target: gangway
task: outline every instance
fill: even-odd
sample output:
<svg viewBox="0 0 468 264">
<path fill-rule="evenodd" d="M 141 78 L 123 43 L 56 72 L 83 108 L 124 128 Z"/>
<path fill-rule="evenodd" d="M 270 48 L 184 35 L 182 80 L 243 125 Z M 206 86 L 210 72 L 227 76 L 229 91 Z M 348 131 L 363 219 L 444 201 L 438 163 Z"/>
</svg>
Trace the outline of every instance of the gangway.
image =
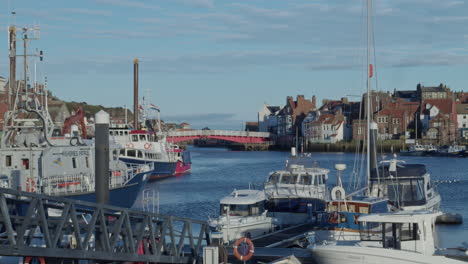
<svg viewBox="0 0 468 264">
<path fill-rule="evenodd" d="M 0 188 L 0 246 L 0 256 L 28 256 L 68 260 L 74 259 L 78 260 L 148 262 L 171 263 L 191 263 L 199 258 L 202 247 L 209 244 L 209 231 L 206 222 L 128 209 L 45 195 L 18 191 L 10 189 Z"/>
<path fill-rule="evenodd" d="M 252 241 L 256 247 L 277 248 L 281 247 L 284 248 L 297 245 L 298 242 L 305 238 L 305 234 L 309 231 L 314 229 L 314 223 L 304 223 L 279 230 L 256 238 L 252 239 Z"/>
</svg>

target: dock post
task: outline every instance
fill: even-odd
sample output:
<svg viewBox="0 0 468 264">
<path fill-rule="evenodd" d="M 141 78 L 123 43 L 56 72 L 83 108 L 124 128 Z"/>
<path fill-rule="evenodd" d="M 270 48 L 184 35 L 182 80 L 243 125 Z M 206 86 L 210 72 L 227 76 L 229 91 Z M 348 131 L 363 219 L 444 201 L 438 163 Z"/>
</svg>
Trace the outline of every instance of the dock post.
<svg viewBox="0 0 468 264">
<path fill-rule="evenodd" d="M 102 110 L 95 114 L 95 183 L 96 203 L 107 204 L 109 200 L 109 177 L 110 173 L 109 166 L 109 125 L 110 119 L 108 113 Z"/>
</svg>

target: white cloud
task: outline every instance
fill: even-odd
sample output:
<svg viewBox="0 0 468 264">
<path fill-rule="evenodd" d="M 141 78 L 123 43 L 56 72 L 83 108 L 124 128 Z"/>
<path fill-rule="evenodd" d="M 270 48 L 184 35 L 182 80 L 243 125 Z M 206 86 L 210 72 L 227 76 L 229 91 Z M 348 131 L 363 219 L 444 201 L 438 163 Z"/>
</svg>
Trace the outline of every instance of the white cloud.
<svg viewBox="0 0 468 264">
<path fill-rule="evenodd" d="M 143 2 L 132 0 L 95 0 L 96 2 L 104 4 L 108 4 L 112 5 L 125 7 L 138 8 L 154 10 L 159 10 L 160 8 L 159 6 L 145 3 Z"/>
</svg>

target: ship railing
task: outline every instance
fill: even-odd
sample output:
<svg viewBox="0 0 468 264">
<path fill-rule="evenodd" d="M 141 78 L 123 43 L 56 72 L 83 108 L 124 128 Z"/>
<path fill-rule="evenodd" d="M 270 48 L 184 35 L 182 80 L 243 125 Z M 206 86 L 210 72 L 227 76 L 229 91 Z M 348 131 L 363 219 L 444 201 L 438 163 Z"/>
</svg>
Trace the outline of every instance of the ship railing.
<svg viewBox="0 0 468 264">
<path fill-rule="evenodd" d="M 125 175 L 121 177 L 111 177 L 110 186 L 113 187 L 122 185 L 126 183 L 135 177 L 137 174 L 154 170 L 154 164 L 152 163 L 147 163 L 145 164 L 132 164 L 127 167 Z"/>
<path fill-rule="evenodd" d="M 67 175 L 62 175 L 52 176 L 41 179 L 42 193 L 50 195 L 55 195 L 70 194 L 82 192 L 89 192 L 94 190 L 94 175 L 91 173 L 81 173 L 77 174 Z"/>
</svg>

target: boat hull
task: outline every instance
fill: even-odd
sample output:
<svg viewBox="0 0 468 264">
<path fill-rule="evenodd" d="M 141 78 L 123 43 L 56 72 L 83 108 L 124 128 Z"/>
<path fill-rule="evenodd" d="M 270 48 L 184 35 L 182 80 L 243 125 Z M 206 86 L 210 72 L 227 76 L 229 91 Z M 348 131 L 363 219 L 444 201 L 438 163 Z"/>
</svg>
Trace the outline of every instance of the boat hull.
<svg viewBox="0 0 468 264">
<path fill-rule="evenodd" d="M 139 193 L 147 181 L 148 179 L 147 173 L 139 173 L 129 181 L 126 185 L 115 188 L 109 190 L 109 205 L 128 208 L 132 207 Z M 86 193 L 78 193 L 70 195 L 62 195 L 62 197 L 96 203 L 96 192 L 88 192 Z"/>
<path fill-rule="evenodd" d="M 178 161 L 176 166 L 175 175 L 180 175 L 188 173 L 192 172 L 191 171 L 191 163 L 186 164 L 182 163 L 184 162 Z"/>
<path fill-rule="evenodd" d="M 365 264 L 369 263 L 390 264 L 411 264 L 409 263 L 434 264 L 444 263 L 448 264 L 466 263 L 442 256 L 429 256 L 418 253 L 407 251 L 379 248 L 374 248 L 355 246 L 320 245 L 311 247 L 313 256 L 317 263 L 324 264 L 338 264 L 361 263 Z"/>
<path fill-rule="evenodd" d="M 308 222 L 312 219 L 312 213 L 319 211 L 324 211 L 326 205 L 325 200 L 320 199 L 316 198 L 281 198 L 279 199 L 271 199 L 266 202 L 265 207 L 268 211 L 268 216 L 276 218 L 281 226 L 288 226 L 295 225 Z"/>
<path fill-rule="evenodd" d="M 134 159 L 125 158 L 119 158 L 127 164 L 131 166 L 132 165 L 140 165 L 144 164 L 153 163 L 154 168 L 153 170 L 149 172 L 149 181 L 152 181 L 167 178 L 172 176 L 175 175 L 177 162 L 150 161 Z"/>
</svg>

